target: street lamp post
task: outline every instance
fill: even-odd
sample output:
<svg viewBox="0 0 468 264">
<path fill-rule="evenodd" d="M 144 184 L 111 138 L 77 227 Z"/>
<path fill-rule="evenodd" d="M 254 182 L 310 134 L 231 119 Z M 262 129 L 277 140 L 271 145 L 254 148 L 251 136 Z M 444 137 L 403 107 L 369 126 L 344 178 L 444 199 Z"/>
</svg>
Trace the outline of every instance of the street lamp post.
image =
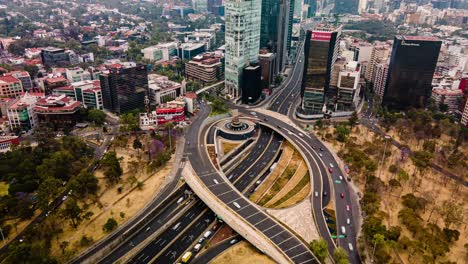
<svg viewBox="0 0 468 264">
<path fill-rule="evenodd" d="M 386 151 L 387 143 L 390 138 L 390 136 L 386 135 L 385 138 L 385 142 L 383 155 L 380 163 L 379 176 L 378 178 L 380 179 L 381 177 L 382 169 L 384 162 Z"/>
</svg>

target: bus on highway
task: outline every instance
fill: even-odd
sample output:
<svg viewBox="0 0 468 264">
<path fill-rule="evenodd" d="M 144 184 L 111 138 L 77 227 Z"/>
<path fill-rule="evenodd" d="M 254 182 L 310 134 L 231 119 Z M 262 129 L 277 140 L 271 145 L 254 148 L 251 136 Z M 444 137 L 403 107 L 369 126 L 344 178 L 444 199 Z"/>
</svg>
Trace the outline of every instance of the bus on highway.
<svg viewBox="0 0 468 264">
<path fill-rule="evenodd" d="M 184 253 L 184 254 L 181 259 L 182 263 L 186 263 L 190 260 L 192 256 L 192 252 L 189 251 L 189 252 Z"/>
</svg>

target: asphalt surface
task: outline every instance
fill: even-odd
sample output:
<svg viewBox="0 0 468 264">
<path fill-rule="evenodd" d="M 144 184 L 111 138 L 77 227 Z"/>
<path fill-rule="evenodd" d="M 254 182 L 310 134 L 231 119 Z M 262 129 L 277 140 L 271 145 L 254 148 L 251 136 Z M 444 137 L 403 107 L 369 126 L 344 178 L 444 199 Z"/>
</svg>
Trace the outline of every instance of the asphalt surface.
<svg viewBox="0 0 468 264">
<path fill-rule="evenodd" d="M 239 236 L 234 236 L 224 240 L 217 244 L 212 246 L 194 259 L 191 263 L 194 264 L 206 264 L 208 263 L 215 258 L 224 251 L 230 247 L 236 244 L 241 241 L 241 237 Z M 235 238 L 236 242 L 230 242 L 234 240 Z"/>
<path fill-rule="evenodd" d="M 198 236 L 200 236 L 207 227 L 214 219 L 214 213 L 206 207 L 206 205 L 198 198 L 191 202 L 192 204 L 188 210 L 169 227 L 137 254 L 130 259 L 127 263 L 148 263 L 152 262 L 157 263 L 171 263 L 176 261 L 178 257 L 184 253 L 185 249 L 185 243 L 189 242 L 189 246 Z M 190 230 L 190 234 L 186 232 Z M 179 237 L 183 239 L 176 239 Z"/>
<path fill-rule="evenodd" d="M 189 155 L 189 159 L 194 169 L 198 176 L 211 192 L 219 198 L 223 203 L 229 207 L 260 232 L 261 232 L 275 244 L 295 263 L 319 263 L 308 248 L 308 246 L 296 237 L 287 229 L 275 221 L 268 215 L 251 204 L 246 197 L 233 190 L 232 185 L 226 183 L 225 178 L 220 175 L 213 167 L 206 152 L 200 147 L 198 130 L 193 129 L 187 134 L 187 138 L 192 142 L 188 150 L 193 155 Z M 208 105 L 201 104 L 199 114 L 202 117 L 208 117 L 210 110 Z M 191 125 L 194 127 L 200 127 L 204 118 L 200 118 Z"/>
<path fill-rule="evenodd" d="M 179 195 L 175 195 L 174 198 L 167 202 L 167 205 L 160 209 L 162 210 L 142 227 L 139 232 L 135 232 L 131 237 L 129 237 L 127 242 L 119 245 L 116 249 L 109 254 L 97 263 L 106 264 L 114 263 L 130 251 L 136 246 L 145 240 L 155 231 L 160 229 L 166 222 L 171 220 L 174 216 L 185 208 L 185 203 L 188 201 L 184 200 L 181 204 L 176 203 L 181 197 L 185 197 L 183 191 L 189 189 L 187 185 L 185 185 L 179 189 L 175 192 Z"/>
<path fill-rule="evenodd" d="M 182 254 L 188 250 L 195 240 L 205 232 L 207 227 L 214 221 L 214 217 L 207 217 L 201 215 L 215 214 L 205 206 L 199 205 L 198 204 L 202 202 L 197 199 L 197 205 L 192 205 L 188 211 L 178 218 L 172 221 L 175 223 L 181 223 L 180 227 L 174 232 L 169 228 L 161 231 L 163 232 L 154 239 L 129 261 L 131 263 L 170 263 L 178 259 Z M 276 139 L 276 142 L 280 142 L 280 138 L 278 134 L 274 134 L 270 129 L 266 128 L 261 134 L 253 149 L 256 150 L 249 153 L 247 157 L 233 170 L 231 179 L 235 182 L 235 187 L 241 190 L 244 189 L 255 180 L 255 172 L 260 170 L 258 166 L 249 167 L 254 163 L 259 163 L 255 161 L 267 164 L 279 147 L 280 143 L 266 145 Z M 124 245 L 128 249 L 136 244 L 141 242 L 141 240 L 136 241 L 133 238 L 131 242 Z M 169 220 L 169 218 L 165 219 L 158 217 L 157 221 L 153 220 L 161 225 L 161 221 Z M 214 133 L 207 133 L 206 141 L 210 140 L 210 135 L 214 137 Z M 140 232 L 139 236 L 145 236 L 145 232 Z M 203 136 L 206 131 L 206 127 L 201 133 Z M 118 259 L 109 259 L 113 261 L 104 263 L 111 263 Z M 183 231 L 185 235 L 178 235 Z M 212 128 L 207 131 L 214 131 Z M 150 230 L 157 230 L 157 227 Z M 122 249 L 123 254 L 126 251 Z M 176 213 L 171 214 L 173 217 Z"/>
<path fill-rule="evenodd" d="M 305 154 L 305 158 L 311 166 L 313 178 L 313 209 L 319 233 L 327 242 L 330 254 L 332 254 L 336 246 L 335 241 L 332 237 L 322 210 L 330 203 L 333 194 L 336 210 L 336 217 L 337 235 L 341 234 L 341 226 L 345 227 L 346 237 L 337 239 L 337 245 L 342 247 L 349 252 L 349 260 L 353 263 L 360 263 L 360 259 L 357 253 L 355 219 L 353 215 L 353 211 L 358 212 L 358 204 L 352 202 L 348 185 L 344 176 L 340 181 L 340 171 L 337 163 L 333 156 L 318 138 L 312 134 L 308 134 L 295 128 L 280 120 L 256 112 L 256 115 L 260 121 L 271 126 L 276 130 L 283 133 L 287 137 L 293 141 Z M 290 108 L 295 107 L 295 103 L 300 95 L 300 88 L 302 80 L 303 64 L 303 54 L 302 51 L 298 57 L 298 62 L 294 69 L 292 76 L 285 87 L 271 104 L 269 109 L 289 117 L 293 121 L 294 111 Z M 234 106 L 240 110 L 243 114 L 252 114 L 252 110 Z M 332 164 L 332 174 L 327 170 Z M 349 243 L 353 245 L 353 251 L 350 250 Z M 346 225 L 349 218 L 350 225 Z M 340 198 L 342 193 L 345 198 Z"/>
</svg>

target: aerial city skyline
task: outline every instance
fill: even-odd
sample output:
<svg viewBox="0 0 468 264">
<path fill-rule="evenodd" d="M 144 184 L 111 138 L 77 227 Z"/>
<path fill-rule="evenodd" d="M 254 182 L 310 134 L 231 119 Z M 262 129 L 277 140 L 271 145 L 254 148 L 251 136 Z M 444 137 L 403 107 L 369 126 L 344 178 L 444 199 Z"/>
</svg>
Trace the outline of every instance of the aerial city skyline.
<svg viewBox="0 0 468 264">
<path fill-rule="evenodd" d="M 337 263 L 464 263 L 468 261 L 467 220 L 468 88 L 468 0 L 132 0 L 0 0 L 0 264 L 111 263 L 263 263 Z"/>
</svg>

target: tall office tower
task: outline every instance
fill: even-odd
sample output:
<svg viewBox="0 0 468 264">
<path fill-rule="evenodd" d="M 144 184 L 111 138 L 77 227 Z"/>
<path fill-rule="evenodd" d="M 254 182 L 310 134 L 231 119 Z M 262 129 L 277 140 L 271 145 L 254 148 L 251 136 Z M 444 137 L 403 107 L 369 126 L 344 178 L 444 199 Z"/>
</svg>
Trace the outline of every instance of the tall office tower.
<svg viewBox="0 0 468 264">
<path fill-rule="evenodd" d="M 432 81 L 440 50 L 441 46 L 441 41 L 436 38 L 430 37 L 404 36 L 395 36 L 389 65 L 388 76 L 383 97 L 383 104 L 389 108 L 400 109 L 406 109 L 412 107 L 424 107 L 428 98 L 430 98 L 432 89 Z"/>
<path fill-rule="evenodd" d="M 365 13 L 367 10 L 368 0 L 359 0 L 359 4 L 358 11 L 359 14 Z"/>
<path fill-rule="evenodd" d="M 241 95 L 243 70 L 250 62 L 254 62 L 258 60 L 258 53 L 260 46 L 261 0 L 225 0 L 225 7 L 225 82 L 226 92 L 233 98 L 239 98 Z"/>
<path fill-rule="evenodd" d="M 208 12 L 207 11 L 207 6 L 208 4 L 207 0 L 194 0 L 192 1 L 192 5 L 194 9 L 194 10 L 200 13 Z"/>
<path fill-rule="evenodd" d="M 339 53 L 339 41 L 341 34 L 341 26 L 337 28 L 321 25 L 307 32 L 305 46 L 305 55 L 303 79 L 301 88 L 302 104 L 302 109 L 305 115 L 311 115 L 322 113 L 324 106 L 327 103 L 325 94 L 328 92 L 329 88 L 333 69 Z"/>
<path fill-rule="evenodd" d="M 214 14 L 219 15 L 219 10 L 222 5 L 223 5 L 222 0 L 208 0 L 207 3 L 207 7 L 208 11 Z"/>
<path fill-rule="evenodd" d="M 271 52 L 276 54 L 276 59 L 277 61 L 275 71 L 275 75 L 284 69 L 287 59 L 288 46 L 287 48 L 289 9 L 289 0 L 263 0 L 262 3 L 261 22 L 260 33 L 260 48 L 266 48 Z"/>
<path fill-rule="evenodd" d="M 144 101 L 148 91 L 148 79 L 146 66 L 131 64 L 127 65 L 119 64 L 113 64 L 108 66 L 106 71 L 100 75 L 100 80 L 102 92 L 104 109 L 120 114 L 137 109 L 143 109 L 145 105 Z"/>
<path fill-rule="evenodd" d="M 290 0 L 289 3 L 289 8 L 288 13 L 289 11 L 288 23 L 287 40 L 287 44 L 288 55 L 292 54 L 291 53 L 291 49 L 292 35 L 294 19 L 294 8 L 295 2 L 294 0 Z"/>
<path fill-rule="evenodd" d="M 351 14 L 356 14 L 358 11 L 359 0 L 335 0 L 334 13 L 337 14 L 346 14 L 344 13 Z"/>
<path fill-rule="evenodd" d="M 377 64 L 388 59 L 390 52 L 390 45 L 389 45 L 385 43 L 379 43 L 374 45 L 372 49 L 371 55 L 368 66 L 365 73 L 365 79 L 370 82 L 374 82 L 373 81 L 375 77 L 375 68 Z"/>
<path fill-rule="evenodd" d="M 317 11 L 317 0 L 305 0 L 304 3 L 308 5 L 307 18 L 314 17 Z"/>
</svg>

